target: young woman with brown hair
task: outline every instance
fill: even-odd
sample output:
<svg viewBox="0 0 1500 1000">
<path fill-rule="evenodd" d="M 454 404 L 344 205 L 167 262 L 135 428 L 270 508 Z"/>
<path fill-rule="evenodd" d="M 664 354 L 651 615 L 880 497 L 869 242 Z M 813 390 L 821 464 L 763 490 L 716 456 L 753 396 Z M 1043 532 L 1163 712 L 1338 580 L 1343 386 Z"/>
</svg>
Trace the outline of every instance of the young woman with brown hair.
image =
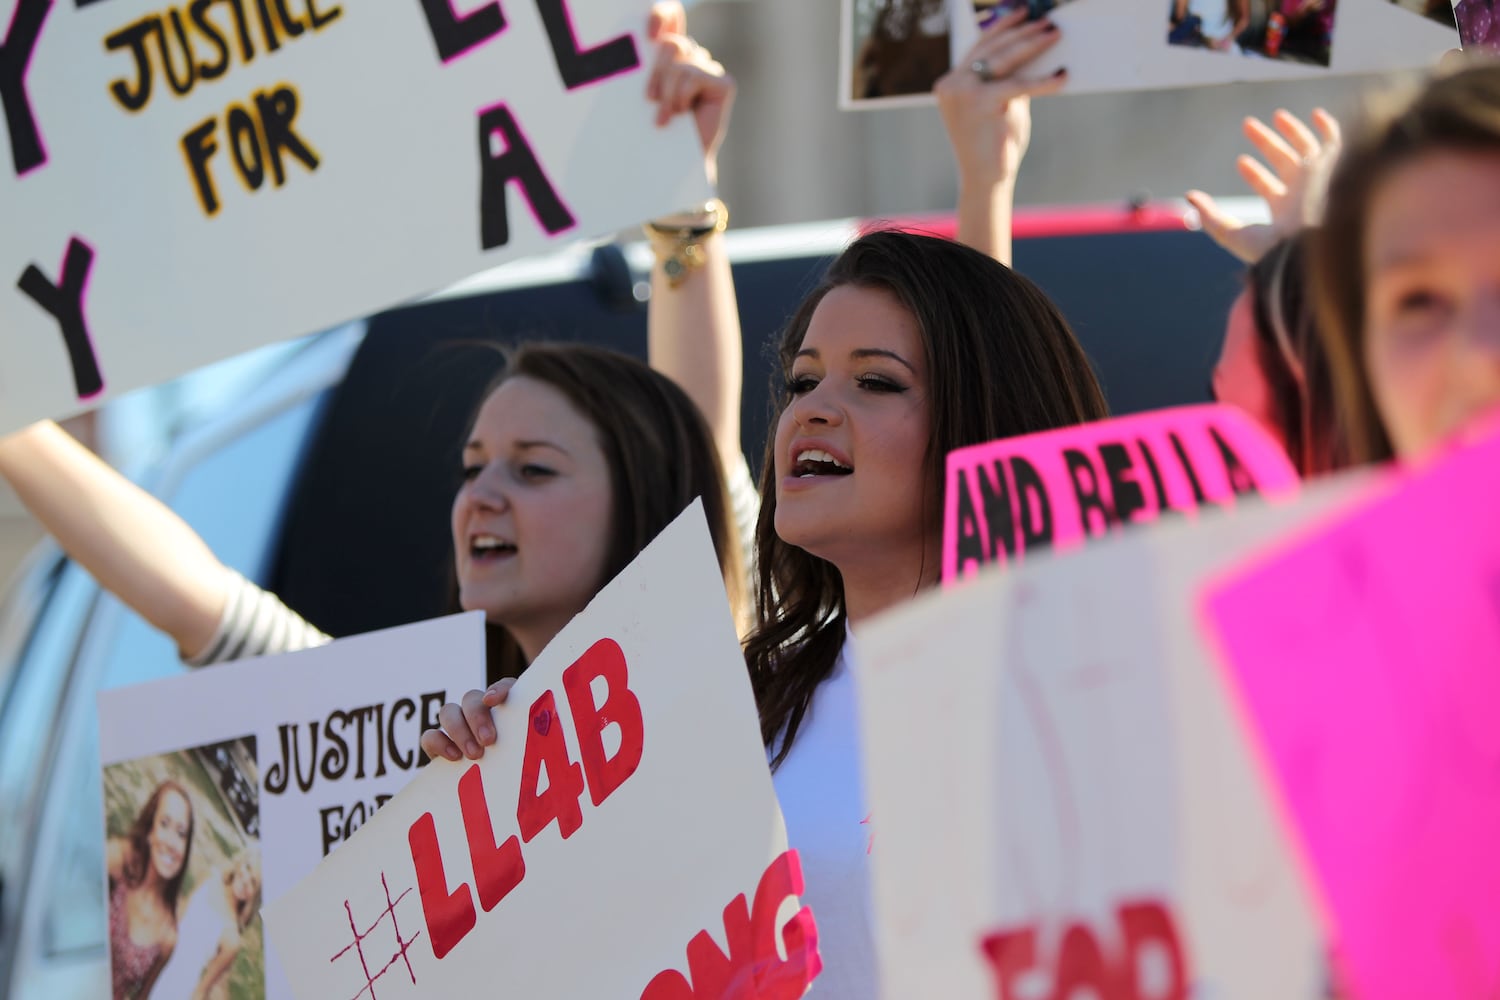
<svg viewBox="0 0 1500 1000">
<path fill-rule="evenodd" d="M 1403 96 L 1389 96 L 1373 104 L 1367 122 L 1348 144 L 1331 181 L 1323 224 L 1312 247 L 1311 270 L 1321 328 L 1333 361 L 1334 383 L 1356 461 L 1418 460 L 1500 406 L 1500 64 L 1458 61 L 1458 68 Z"/>
</svg>

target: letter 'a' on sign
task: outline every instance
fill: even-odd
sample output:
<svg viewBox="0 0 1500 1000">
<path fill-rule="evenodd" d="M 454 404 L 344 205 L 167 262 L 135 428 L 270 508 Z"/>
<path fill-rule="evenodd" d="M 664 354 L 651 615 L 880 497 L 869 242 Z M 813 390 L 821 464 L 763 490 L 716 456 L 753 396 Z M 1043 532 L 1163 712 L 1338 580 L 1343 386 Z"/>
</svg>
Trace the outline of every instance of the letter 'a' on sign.
<svg viewBox="0 0 1500 1000">
<path fill-rule="evenodd" d="M 481 243 L 485 250 L 507 245 L 511 238 L 505 191 L 512 181 L 518 184 L 539 225 L 550 235 L 555 235 L 573 227 L 576 223 L 573 215 L 561 199 L 507 105 L 500 104 L 480 112 L 479 135 L 481 170 Z M 496 152 L 497 141 L 501 148 Z"/>
</svg>

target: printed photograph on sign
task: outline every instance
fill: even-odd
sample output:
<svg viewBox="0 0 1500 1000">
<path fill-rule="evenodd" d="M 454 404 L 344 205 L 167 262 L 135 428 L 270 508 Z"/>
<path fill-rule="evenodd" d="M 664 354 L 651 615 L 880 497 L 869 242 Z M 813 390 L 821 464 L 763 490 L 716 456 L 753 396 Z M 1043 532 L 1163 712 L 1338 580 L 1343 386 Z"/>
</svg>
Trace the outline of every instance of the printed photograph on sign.
<svg viewBox="0 0 1500 1000">
<path fill-rule="evenodd" d="M 1393 5 L 1407 11 L 1430 20 L 1449 29 L 1457 30 L 1455 6 L 1461 7 L 1465 5 L 1463 0 L 1456 5 L 1450 0 L 1389 0 Z M 1488 10 L 1488 3 L 1481 3 L 1479 7 Z"/>
<path fill-rule="evenodd" d="M 1462 48 L 1467 51 L 1473 49 L 1492 52 L 1500 52 L 1500 20 L 1494 8 L 1494 0 L 1457 0 L 1452 7 Z"/>
<path fill-rule="evenodd" d="M 110 765 L 103 772 L 111 981 L 113 1000 L 211 1000 L 215 998 L 256 998 L 265 996 L 264 945 L 260 917 L 261 893 L 259 776 L 254 736 Z"/>
<path fill-rule="evenodd" d="M 951 65 L 951 41 L 948 0 L 843 0 L 841 35 L 843 40 L 841 88 L 843 105 L 899 98 L 926 97 Z"/>
<path fill-rule="evenodd" d="M 1331 60 L 1338 0 L 1168 0 L 1168 43 L 1175 46 L 1204 49 L 1245 57 L 1327 67 Z"/>
</svg>

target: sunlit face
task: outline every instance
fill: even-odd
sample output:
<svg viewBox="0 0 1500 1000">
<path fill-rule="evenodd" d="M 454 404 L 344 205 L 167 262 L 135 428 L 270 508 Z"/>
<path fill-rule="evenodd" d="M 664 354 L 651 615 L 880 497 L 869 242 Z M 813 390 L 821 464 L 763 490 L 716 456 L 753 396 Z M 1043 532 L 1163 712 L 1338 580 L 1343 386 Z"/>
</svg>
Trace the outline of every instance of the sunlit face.
<svg viewBox="0 0 1500 1000">
<path fill-rule="evenodd" d="M 559 391 L 544 383 L 524 376 L 508 379 L 485 400 L 463 453 L 464 481 L 454 500 L 451 521 L 461 605 L 466 610 L 484 610 L 489 621 L 507 626 L 525 647 L 528 637 L 543 645 L 591 600 L 603 574 L 611 528 L 612 492 L 607 462 L 594 428 Z"/>
<path fill-rule="evenodd" d="M 1363 262 L 1366 276 L 1364 360 L 1374 400 L 1396 453 L 1406 460 L 1423 456 L 1484 413 L 1500 406 L 1500 154 L 1443 152 L 1428 154 L 1397 170 L 1378 188 L 1370 206 Z"/>
<path fill-rule="evenodd" d="M 836 565 L 872 552 L 919 554 L 936 526 L 924 524 L 924 503 L 931 480 L 926 458 L 930 424 L 928 377 L 920 330 L 913 316 L 885 290 L 842 286 L 830 291 L 817 307 L 789 375 L 792 399 L 779 418 L 775 442 L 776 496 L 775 528 L 780 538 Z M 935 511 L 927 510 L 927 519 L 935 521 Z"/>
<path fill-rule="evenodd" d="M 1276 420 L 1272 392 L 1261 360 L 1260 341 L 1253 314 L 1250 294 L 1247 290 L 1241 292 L 1231 306 L 1220 356 L 1213 372 L 1213 392 L 1216 400 L 1242 409 L 1285 445 L 1285 433 Z"/>
<path fill-rule="evenodd" d="M 158 877 L 164 881 L 169 881 L 177 876 L 182 870 L 187 849 L 191 819 L 191 806 L 183 795 L 169 788 L 158 798 L 156 812 L 147 840 L 152 864 Z"/>
</svg>

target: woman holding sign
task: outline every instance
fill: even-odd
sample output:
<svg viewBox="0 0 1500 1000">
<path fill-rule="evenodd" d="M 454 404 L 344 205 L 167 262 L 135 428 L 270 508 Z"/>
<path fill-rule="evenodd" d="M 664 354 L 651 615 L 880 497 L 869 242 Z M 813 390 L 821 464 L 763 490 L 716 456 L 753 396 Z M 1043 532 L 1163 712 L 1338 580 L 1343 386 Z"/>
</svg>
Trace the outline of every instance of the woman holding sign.
<svg viewBox="0 0 1500 1000">
<path fill-rule="evenodd" d="M 111 954 L 112 994 L 115 1000 L 145 1000 L 177 944 L 177 902 L 190 858 L 194 824 L 193 806 L 185 790 L 173 780 L 159 783 L 124 836 L 109 837 L 106 858 L 109 888 L 108 921 Z"/>
<path fill-rule="evenodd" d="M 1417 459 L 1429 455 L 1500 407 L 1500 184 L 1500 65 L 1460 63 L 1456 72 L 1435 79 L 1416 95 L 1374 108 L 1369 122 L 1347 147 L 1331 181 L 1323 227 L 1313 247 L 1312 272 L 1324 335 L 1334 362 L 1335 383 L 1356 460 Z"/>
<path fill-rule="evenodd" d="M 481 401 L 463 445 L 463 462 L 451 518 L 459 607 L 484 610 L 491 624 L 490 677 L 515 676 L 586 603 L 695 497 L 703 497 L 731 596 L 745 589 L 734 518 L 754 524 L 754 487 L 739 451 L 740 330 L 727 259 L 722 250 L 723 207 L 715 202 L 700 212 L 652 224 L 662 246 L 649 319 L 649 347 L 655 371 L 627 357 L 589 347 L 534 345 L 518 351 Z M 176 515 L 89 454 L 55 425 L 41 424 L 0 443 L 0 470 L 35 516 L 108 589 L 174 639 L 185 659 L 196 665 L 297 650 L 329 639 L 269 594 L 230 571 Z M 735 85 L 704 51 L 684 36 L 681 5 L 667 3 L 654 8 L 650 29 L 658 54 L 647 88 L 662 121 L 692 112 L 712 176 Z M 735 503 L 726 495 L 723 467 L 738 484 Z M 717 443 L 734 451 L 721 468 Z"/>
</svg>

